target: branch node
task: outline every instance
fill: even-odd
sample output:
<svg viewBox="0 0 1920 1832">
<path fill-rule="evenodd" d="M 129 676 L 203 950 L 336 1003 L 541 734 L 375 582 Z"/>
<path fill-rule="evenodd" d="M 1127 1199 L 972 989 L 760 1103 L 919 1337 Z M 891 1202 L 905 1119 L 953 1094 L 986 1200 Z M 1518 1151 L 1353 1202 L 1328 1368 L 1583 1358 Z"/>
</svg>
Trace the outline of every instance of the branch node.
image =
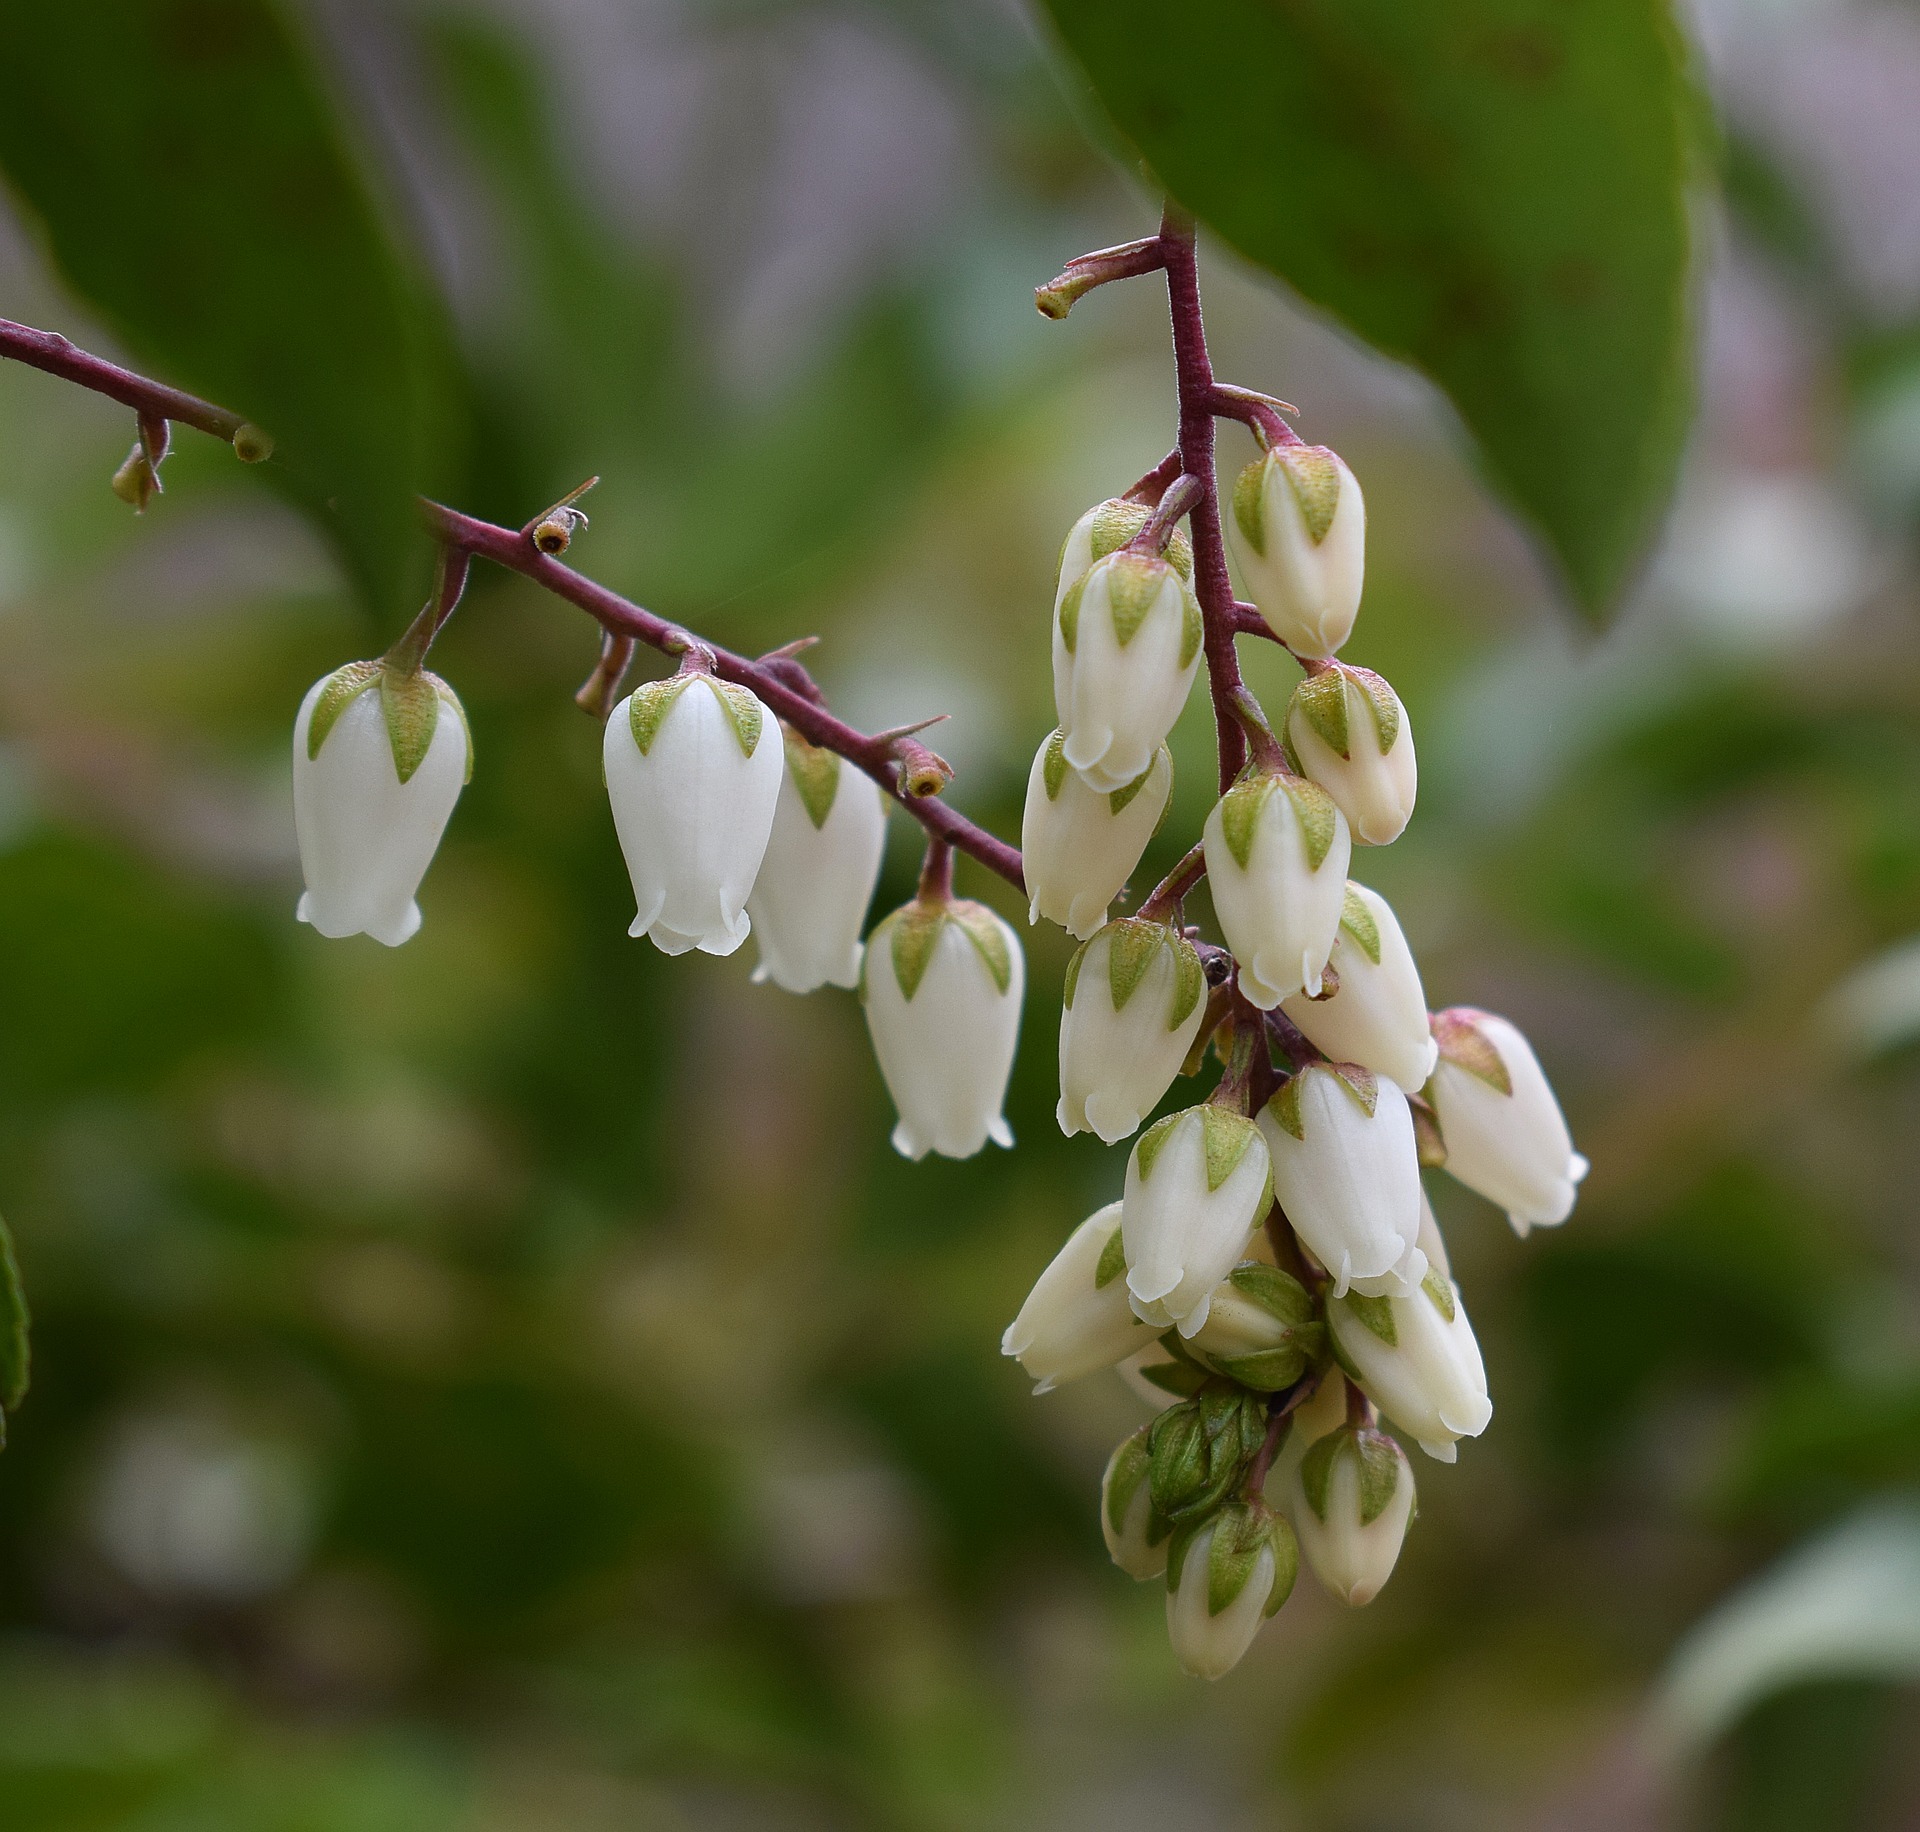
<svg viewBox="0 0 1920 1832">
<path fill-rule="evenodd" d="M 900 794 L 912 800 L 938 796 L 953 779 L 954 771 L 945 759 L 910 736 L 901 736 L 892 740 L 891 748 L 897 765 Z"/>
</svg>

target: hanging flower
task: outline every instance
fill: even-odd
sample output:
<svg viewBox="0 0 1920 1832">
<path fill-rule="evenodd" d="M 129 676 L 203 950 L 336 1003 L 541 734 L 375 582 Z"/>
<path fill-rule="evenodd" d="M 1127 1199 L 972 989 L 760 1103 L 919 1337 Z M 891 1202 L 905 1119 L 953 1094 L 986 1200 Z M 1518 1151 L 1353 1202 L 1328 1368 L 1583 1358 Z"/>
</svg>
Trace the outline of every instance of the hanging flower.
<svg viewBox="0 0 1920 1832">
<path fill-rule="evenodd" d="M 1205 1008 L 1205 978 L 1198 954 L 1190 942 L 1162 923 L 1133 917 L 1106 925 L 1074 957 L 1067 971 L 1060 1035 L 1061 1096 L 1057 1120 L 1066 1135 L 1090 1129 L 1109 1145 L 1133 1132 L 1168 1090 L 1191 1048 Z"/>
<path fill-rule="evenodd" d="M 1289 1273 L 1261 1260 L 1249 1259 L 1236 1266 L 1212 1292 L 1206 1322 L 1187 1344 L 1189 1354 L 1205 1365 L 1255 1391 L 1272 1393 L 1291 1387 L 1324 1351 L 1325 1333 L 1314 1300 L 1303 1285 Z"/>
<path fill-rule="evenodd" d="M 299 708 L 293 735 L 293 784 L 296 833 L 306 887 L 296 917 L 331 939 L 365 932 L 388 946 L 400 946 L 418 930 L 422 918 L 415 897 L 472 767 L 472 746 L 458 698 L 437 675 L 374 661 L 350 663 L 313 684 Z"/>
<path fill-rule="evenodd" d="M 1349 637 L 1359 607 L 1364 573 L 1365 511 L 1360 489 L 1344 462 L 1328 448 L 1295 443 L 1275 446 L 1241 472 L 1232 498 L 1236 553 L 1245 587 L 1275 636 L 1302 658 L 1325 658 L 1334 655 Z"/>
<path fill-rule="evenodd" d="M 1578 1184 L 1587 1174 L 1587 1160 L 1574 1151 L 1560 1107 L 1532 1049 L 1520 1031 L 1503 1018 L 1461 1006 L 1432 1015 L 1432 1031 L 1440 1056 L 1427 1089 L 1446 1147 L 1445 1169 L 1458 1180 L 1507 1211 L 1516 1233 L 1524 1237 L 1532 1226 L 1559 1225 L 1572 1212 Z"/>
<path fill-rule="evenodd" d="M 1097 561 L 1123 548 L 1146 527 L 1154 512 L 1148 504 L 1113 497 L 1093 506 L 1076 521 L 1063 543 L 1058 570 L 1054 611 L 1056 615 L 1069 592 Z M 1176 529 L 1168 544 L 1167 557 L 1185 580 L 1192 577 L 1191 547 L 1187 536 Z"/>
<path fill-rule="evenodd" d="M 1423 1203 L 1411 1110 L 1402 1091 L 1357 1065 L 1314 1063 L 1286 1081 L 1257 1118 L 1269 1151 L 1275 1194 L 1298 1237 L 1333 1277 L 1335 1293 L 1403 1294 L 1416 1288 L 1428 1269 L 1418 1242 Z"/>
<path fill-rule="evenodd" d="M 1413 1094 L 1425 1086 L 1439 1052 L 1430 1030 L 1424 994 L 1417 966 L 1391 907 L 1373 891 L 1350 880 L 1345 888 L 1341 919 L 1329 961 L 1328 986 L 1317 999 L 1298 992 L 1281 1003 L 1286 1015 L 1312 1043 L 1334 1061 L 1354 1062 L 1395 1083 L 1404 1093 Z"/>
<path fill-rule="evenodd" d="M 953 1158 L 971 1157 L 989 1140 L 1009 1149 L 1014 1139 L 1001 1111 L 1017 1042 L 1025 966 L 1018 936 L 994 912 L 973 901 L 941 897 L 917 899 L 883 919 L 868 940 L 860 984 L 867 1020 L 880 1068 L 900 1117 L 891 1140 L 900 1153 L 918 1161 L 930 1151 Z"/>
<path fill-rule="evenodd" d="M 1055 696 L 1066 762 L 1097 792 L 1121 791 L 1148 771 L 1184 705 L 1199 665 L 1203 634 L 1201 611 L 1189 585 L 1169 559 L 1123 550 L 1097 561 L 1063 598 L 1054 621 L 1053 653 Z"/>
<path fill-rule="evenodd" d="M 1144 1425 L 1116 1448 L 1104 1473 L 1101 1489 L 1101 1527 L 1113 1563 L 1137 1581 L 1147 1581 L 1164 1575 L 1172 1527 L 1153 1508 L 1149 1479 L 1148 1427 Z"/>
<path fill-rule="evenodd" d="M 746 907 L 761 956 L 752 978 L 772 981 L 790 992 L 807 993 L 827 984 L 851 988 L 858 983 L 861 956 L 860 933 L 880 870 L 885 842 L 886 803 L 875 782 L 832 752 L 812 745 L 790 727 L 783 726 L 786 765 L 767 848 Z"/>
<path fill-rule="evenodd" d="M 1254 1006 L 1268 1011 L 1295 992 L 1317 993 L 1341 922 L 1351 845 L 1345 819 L 1323 788 L 1289 773 L 1255 769 L 1244 775 L 1209 814 L 1202 839 L 1216 914 L 1228 944 L 1239 963 L 1239 989 Z"/>
<path fill-rule="evenodd" d="M 1286 1520 L 1257 1499 L 1226 1506 L 1196 1530 L 1177 1535 L 1168 1555 L 1167 1625 L 1172 1648 L 1182 1669 L 1193 1677 L 1222 1678 L 1244 1657 L 1264 1620 L 1277 1612 L 1290 1595 L 1298 1570 L 1298 1546 Z"/>
<path fill-rule="evenodd" d="M 1150 1334 L 1129 1306 L 1121 1228 L 1121 1204 L 1114 1201 L 1082 1222 L 1044 1271 L 1002 1339 L 1002 1354 L 1017 1359 L 1036 1383 L 1036 1394 L 1114 1365 L 1143 1346 Z"/>
<path fill-rule="evenodd" d="M 1084 941 L 1105 922 L 1108 908 L 1133 872 L 1166 811 L 1172 788 L 1171 752 L 1162 744 L 1145 773 L 1121 789 L 1105 792 L 1093 789 L 1066 763 L 1063 734 L 1056 729 L 1037 752 L 1029 779 L 1022 830 L 1022 861 L 1030 895 L 1029 922 L 1045 917 Z"/>
<path fill-rule="evenodd" d="M 1354 1291 L 1329 1301 L 1326 1315 L 1335 1350 L 1349 1374 L 1392 1422 L 1413 1437 L 1428 1455 L 1442 1462 L 1456 1461 L 1455 1440 L 1480 1435 L 1490 1420 L 1492 1411 L 1481 1354 L 1456 1286 L 1444 1273 L 1429 1269 L 1419 1290 L 1409 1297 L 1368 1297 Z"/>
<path fill-rule="evenodd" d="M 1177 1325 L 1182 1336 L 1193 1337 L 1206 1323 L 1213 1291 L 1244 1254 L 1248 1241 L 1272 1202 L 1267 1148 L 1253 1121 L 1210 1102 L 1166 1117 L 1143 1133 L 1129 1157 L 1123 1200 L 1123 1241 L 1128 1268 L 1127 1281 L 1136 1313 L 1160 1330 Z"/>
<path fill-rule="evenodd" d="M 644 685 L 615 707 L 605 726 L 602 761 L 616 827 L 638 907 L 629 934 L 646 934 L 662 952 L 675 956 L 694 948 L 723 957 L 740 947 L 751 927 L 744 907 L 767 848 L 783 775 L 782 749 L 765 706 L 749 689 L 720 680 L 697 667 L 684 667 L 678 675 Z"/>
<path fill-rule="evenodd" d="M 1289 1510 L 1303 1553 L 1319 1581 L 1336 1599 L 1356 1607 L 1370 1603 L 1385 1585 L 1397 1561 L 1415 1503 L 1415 1484 L 1406 1455 L 1390 1436 L 1369 1426 L 1345 1424 L 1312 1444 L 1289 1479 Z"/>
<path fill-rule="evenodd" d="M 1399 837 L 1412 817 L 1417 789 L 1417 767 L 1410 725 L 1400 700 L 1383 677 L 1369 670 L 1336 662 L 1302 680 L 1293 693 L 1286 721 L 1286 737 L 1302 773 L 1325 788 L 1345 815 L 1355 844 L 1386 845 Z"/>
</svg>

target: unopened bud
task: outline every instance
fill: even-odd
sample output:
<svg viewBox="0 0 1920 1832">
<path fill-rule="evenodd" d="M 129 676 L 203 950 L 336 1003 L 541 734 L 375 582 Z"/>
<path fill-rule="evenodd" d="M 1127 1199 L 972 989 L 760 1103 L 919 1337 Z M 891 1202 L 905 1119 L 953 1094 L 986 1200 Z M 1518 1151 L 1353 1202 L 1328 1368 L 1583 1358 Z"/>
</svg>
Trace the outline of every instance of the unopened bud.
<svg viewBox="0 0 1920 1832">
<path fill-rule="evenodd" d="M 1345 1425 L 1312 1444 L 1292 1474 L 1290 1508 L 1303 1552 L 1322 1585 L 1338 1599 L 1357 1608 L 1371 1602 L 1385 1584 L 1396 1563 L 1414 1507 L 1416 1485 L 1406 1455 L 1390 1436 L 1371 1427 Z"/>
<path fill-rule="evenodd" d="M 1194 1397 L 1162 1413 L 1149 1427 L 1149 1478 L 1154 1508 L 1174 1526 L 1190 1525 L 1212 1513 L 1237 1486 L 1263 1444 L 1267 1411 L 1261 1399 L 1227 1380 L 1209 1381 Z"/>
<path fill-rule="evenodd" d="M 1177 1535 L 1169 1551 L 1167 1617 L 1170 1641 L 1179 1664 L 1189 1675 L 1220 1679 L 1243 1658 L 1264 1620 L 1284 1605 L 1297 1576 L 1298 1546 L 1288 1522 L 1258 1499 L 1224 1508 L 1197 1531 Z"/>
<path fill-rule="evenodd" d="M 1113 1563 L 1138 1582 L 1160 1577 L 1166 1569 L 1171 1526 L 1153 1508 L 1148 1476 L 1150 1457 L 1148 1446 L 1150 1427 L 1143 1427 L 1116 1447 L 1103 1477 L 1101 1493 L 1101 1527 Z"/>
<path fill-rule="evenodd" d="M 1235 1267 L 1212 1295 L 1207 1322 L 1187 1345 L 1191 1352 L 1227 1376 L 1259 1392 L 1278 1392 L 1293 1385 L 1324 1351 L 1325 1327 L 1316 1317 L 1314 1301 L 1301 1283 L 1282 1269 L 1251 1258 Z"/>
<path fill-rule="evenodd" d="M 1001 1341 L 1002 1354 L 1017 1359 L 1036 1382 L 1036 1394 L 1111 1366 L 1139 1350 L 1148 1340 L 1146 1328 L 1131 1312 L 1124 1278 L 1125 1264 L 1120 1235 L 1120 1203 L 1108 1204 L 1079 1225 L 1040 1277 Z"/>
<path fill-rule="evenodd" d="M 1173 770 L 1170 752 L 1163 744 L 1143 777 L 1112 793 L 1094 790 L 1065 762 L 1063 733 L 1056 729 L 1038 750 L 1030 773 L 1022 827 L 1022 856 L 1030 897 L 1029 918 L 1057 921 L 1079 940 L 1089 939 L 1105 922 L 1108 909 L 1133 872 L 1166 811 L 1172 791 Z"/>
<path fill-rule="evenodd" d="M 1304 773 L 1325 788 L 1345 814 L 1355 843 L 1384 846 L 1400 836 L 1412 815 L 1417 787 L 1417 769 L 1410 725 L 1401 702 L 1384 678 L 1370 670 L 1336 663 L 1298 684 L 1288 710 L 1285 735 Z"/>
<path fill-rule="evenodd" d="M 1437 1046 L 1429 1030 L 1424 990 L 1411 952 L 1391 907 L 1372 890 L 1350 881 L 1345 888 L 1341 917 L 1320 996 L 1292 995 L 1282 1003 L 1287 1017 L 1332 1061 L 1357 1063 L 1394 1082 L 1410 1097 L 1425 1084 L 1437 1059 Z"/>
<path fill-rule="evenodd" d="M 1274 635 L 1301 657 L 1332 657 L 1350 634 L 1360 601 L 1364 566 L 1365 513 L 1360 489 L 1344 462 L 1328 448 L 1296 444 L 1276 445 L 1242 472 L 1235 489 L 1233 522 L 1241 571 L 1249 592 Z"/>
<path fill-rule="evenodd" d="M 1349 1374 L 1390 1420 L 1418 1441 L 1427 1454 L 1442 1462 L 1456 1461 L 1456 1440 L 1479 1435 L 1490 1420 L 1492 1409 L 1481 1354 L 1456 1285 L 1442 1272 L 1430 1267 L 1419 1290 L 1407 1297 L 1366 1297 L 1356 1293 L 1328 1301 L 1327 1318 L 1336 1354 Z"/>
<path fill-rule="evenodd" d="M 1068 969 L 1060 1031 L 1061 1096 L 1056 1116 L 1064 1134 L 1091 1131 L 1110 1144 L 1133 1132 L 1158 1103 L 1179 1072 L 1197 1032 L 1204 1010 L 1204 974 L 1194 946 L 1166 925 L 1132 917 L 1105 926 L 1076 954 Z"/>
</svg>

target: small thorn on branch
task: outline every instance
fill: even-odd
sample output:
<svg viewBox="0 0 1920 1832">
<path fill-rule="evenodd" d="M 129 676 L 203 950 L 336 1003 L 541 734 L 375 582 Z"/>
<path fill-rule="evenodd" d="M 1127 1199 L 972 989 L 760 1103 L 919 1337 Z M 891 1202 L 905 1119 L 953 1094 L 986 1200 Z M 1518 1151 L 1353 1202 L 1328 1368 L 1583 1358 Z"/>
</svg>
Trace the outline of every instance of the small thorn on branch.
<svg viewBox="0 0 1920 1832">
<path fill-rule="evenodd" d="M 1075 302 L 1093 288 L 1117 280 L 1156 272 L 1165 264 L 1161 239 L 1156 236 L 1092 252 L 1075 258 L 1054 279 L 1035 290 L 1035 303 L 1042 315 L 1056 321 L 1065 318 Z"/>
</svg>

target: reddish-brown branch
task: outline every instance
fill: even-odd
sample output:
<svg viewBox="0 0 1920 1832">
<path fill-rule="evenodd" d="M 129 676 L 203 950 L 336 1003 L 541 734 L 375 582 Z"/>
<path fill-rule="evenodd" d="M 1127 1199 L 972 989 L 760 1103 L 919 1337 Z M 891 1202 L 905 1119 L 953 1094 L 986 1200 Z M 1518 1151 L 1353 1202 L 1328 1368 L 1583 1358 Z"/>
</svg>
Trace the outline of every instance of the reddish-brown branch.
<svg viewBox="0 0 1920 1832">
<path fill-rule="evenodd" d="M 246 423 L 245 417 L 183 392 L 154 382 L 75 347 L 64 336 L 0 319 L 0 354 L 115 400 L 139 414 L 149 414 L 188 425 L 229 442 Z"/>
</svg>

